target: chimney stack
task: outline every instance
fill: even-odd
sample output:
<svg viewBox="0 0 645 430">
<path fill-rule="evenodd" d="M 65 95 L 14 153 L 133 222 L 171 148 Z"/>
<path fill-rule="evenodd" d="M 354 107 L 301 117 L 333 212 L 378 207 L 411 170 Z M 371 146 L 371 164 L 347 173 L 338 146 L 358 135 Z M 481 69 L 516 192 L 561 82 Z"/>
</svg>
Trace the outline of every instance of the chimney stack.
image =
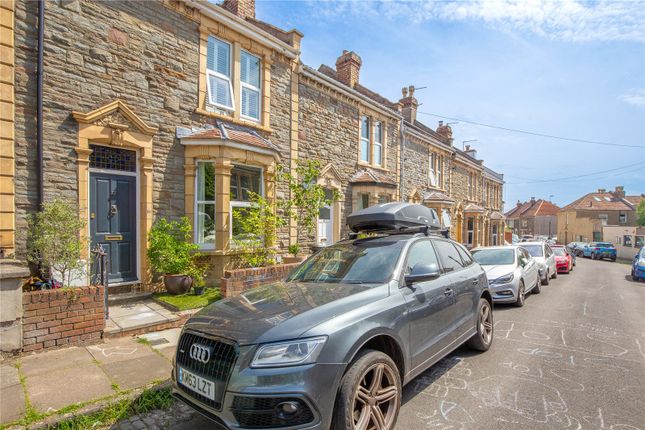
<svg viewBox="0 0 645 430">
<path fill-rule="evenodd" d="M 516 207 L 521 207 L 522 205 L 521 201 L 519 199 L 516 204 Z"/>
<path fill-rule="evenodd" d="M 355 52 L 344 50 L 342 54 L 336 61 L 336 71 L 338 80 L 352 88 L 359 82 L 359 74 L 362 61 L 360 57 Z"/>
<path fill-rule="evenodd" d="M 598 191 L 598 193 L 605 193 L 606 191 L 607 190 L 603 188 L 599 188 Z"/>
<path fill-rule="evenodd" d="M 255 19 L 255 0 L 224 0 L 222 6 L 227 10 L 239 17 L 245 20 L 247 17 Z"/>
<path fill-rule="evenodd" d="M 467 155 L 476 160 L 477 160 L 477 151 L 469 145 L 466 145 L 464 149 L 464 151 Z"/>
<path fill-rule="evenodd" d="M 402 107 L 402 115 L 406 121 L 412 124 L 416 121 L 416 118 L 418 103 L 417 99 L 414 97 L 415 87 L 411 85 L 412 86 L 404 87 L 402 89 L 402 97 L 399 101 Z"/>
<path fill-rule="evenodd" d="M 530 201 L 531 205 L 533 205 L 537 202 L 536 201 L 535 197 L 531 197 Z"/>
<path fill-rule="evenodd" d="M 447 141 L 451 146 L 453 141 L 452 136 L 452 130 L 450 126 L 448 125 L 444 125 L 444 121 L 439 121 L 436 129 L 436 133 L 437 133 L 447 140 Z"/>
<path fill-rule="evenodd" d="M 614 197 L 618 199 L 622 199 L 626 197 L 625 196 L 624 186 L 617 186 L 616 185 L 615 190 L 613 193 Z"/>
</svg>

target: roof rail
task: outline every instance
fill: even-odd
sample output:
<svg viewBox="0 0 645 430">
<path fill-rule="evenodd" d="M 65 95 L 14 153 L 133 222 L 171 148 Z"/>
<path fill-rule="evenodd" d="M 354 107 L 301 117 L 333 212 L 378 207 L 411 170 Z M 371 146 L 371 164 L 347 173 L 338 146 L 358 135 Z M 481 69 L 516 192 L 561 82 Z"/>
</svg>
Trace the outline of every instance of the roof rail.
<svg viewBox="0 0 645 430">
<path fill-rule="evenodd" d="M 441 229 L 433 229 L 429 226 L 418 226 L 414 227 L 407 227 L 396 229 L 388 229 L 376 230 L 372 229 L 349 233 L 349 240 L 357 239 L 362 234 L 378 236 L 384 236 L 422 233 L 426 236 L 437 236 L 447 238 L 449 238 L 449 229 L 445 228 Z"/>
</svg>

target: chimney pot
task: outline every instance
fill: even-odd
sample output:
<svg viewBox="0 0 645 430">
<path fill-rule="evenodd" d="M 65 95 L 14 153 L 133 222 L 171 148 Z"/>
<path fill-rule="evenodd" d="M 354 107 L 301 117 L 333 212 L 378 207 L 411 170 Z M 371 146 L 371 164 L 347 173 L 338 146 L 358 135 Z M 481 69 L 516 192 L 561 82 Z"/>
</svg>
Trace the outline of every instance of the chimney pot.
<svg viewBox="0 0 645 430">
<path fill-rule="evenodd" d="M 465 145 L 465 150 L 466 152 L 470 151 L 470 145 Z"/>
<path fill-rule="evenodd" d="M 418 100 L 414 97 L 415 87 L 411 85 L 410 86 L 402 88 L 402 93 L 403 97 L 399 101 L 402 107 L 402 114 L 405 120 L 413 124 L 416 120 L 416 116 L 418 104 Z"/>
<path fill-rule="evenodd" d="M 343 54 L 337 58 L 336 65 L 337 77 L 339 81 L 353 88 L 359 81 L 359 74 L 362 61 L 360 57 L 355 52 L 351 51 L 343 50 Z"/>
</svg>

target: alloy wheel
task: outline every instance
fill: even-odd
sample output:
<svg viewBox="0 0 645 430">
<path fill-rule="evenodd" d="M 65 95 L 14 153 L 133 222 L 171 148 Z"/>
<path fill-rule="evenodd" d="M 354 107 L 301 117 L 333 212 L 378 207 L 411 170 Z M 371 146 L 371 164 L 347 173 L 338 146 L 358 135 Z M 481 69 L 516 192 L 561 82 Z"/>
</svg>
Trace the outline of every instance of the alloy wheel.
<svg viewBox="0 0 645 430">
<path fill-rule="evenodd" d="M 392 368 L 383 363 L 376 363 L 366 370 L 362 376 L 354 394 L 353 411 L 353 430 L 389 430 L 393 428 L 397 408 L 398 390 Z"/>
<path fill-rule="evenodd" d="M 479 317 L 479 332 L 484 343 L 487 345 L 491 342 L 493 334 L 492 312 L 491 311 L 490 306 L 487 304 L 481 307 Z"/>
</svg>

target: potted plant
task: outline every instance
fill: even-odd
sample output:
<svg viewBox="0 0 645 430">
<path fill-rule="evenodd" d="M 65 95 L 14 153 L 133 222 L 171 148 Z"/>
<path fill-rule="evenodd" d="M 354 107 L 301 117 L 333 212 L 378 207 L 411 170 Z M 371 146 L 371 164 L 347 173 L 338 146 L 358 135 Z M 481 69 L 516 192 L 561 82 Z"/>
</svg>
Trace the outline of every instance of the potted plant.
<svg viewBox="0 0 645 430">
<path fill-rule="evenodd" d="M 193 268 L 189 274 L 193 281 L 193 286 L 194 294 L 199 296 L 204 294 L 205 287 L 205 283 L 206 267 L 202 265 L 195 264 Z"/>
<path fill-rule="evenodd" d="M 287 264 L 292 263 L 299 263 L 305 260 L 306 256 L 299 255 L 300 251 L 300 246 L 297 242 L 288 246 L 288 253 L 291 255 L 283 257 L 283 261 Z"/>
<path fill-rule="evenodd" d="M 183 294 L 189 291 L 193 284 L 193 276 L 197 274 L 195 259 L 199 256 L 197 252 L 198 246 L 192 243 L 191 238 L 192 228 L 187 218 L 183 216 L 180 220 L 168 222 L 165 218 L 160 218 L 153 226 L 149 235 L 150 241 L 147 253 L 153 271 L 162 275 L 165 288 L 170 294 Z"/>
</svg>

